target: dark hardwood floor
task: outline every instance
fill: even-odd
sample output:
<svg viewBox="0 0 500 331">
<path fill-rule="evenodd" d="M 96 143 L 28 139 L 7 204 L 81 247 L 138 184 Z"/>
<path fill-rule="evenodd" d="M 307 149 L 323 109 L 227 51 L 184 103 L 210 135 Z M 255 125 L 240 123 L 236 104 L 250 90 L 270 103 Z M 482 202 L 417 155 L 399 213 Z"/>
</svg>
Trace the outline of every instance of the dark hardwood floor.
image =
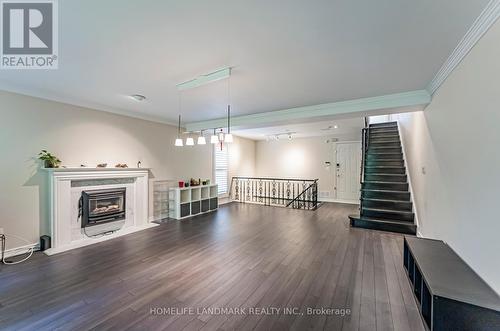
<svg viewBox="0 0 500 331">
<path fill-rule="evenodd" d="M 154 228 L 98 244 L 49 257 L 39 252 L 26 263 L 15 266 L 0 265 L 0 329 L 25 330 L 113 330 L 289 330 L 323 329 L 329 330 L 424 330 L 408 281 L 402 267 L 402 235 L 349 228 L 348 215 L 356 212 L 357 206 L 328 203 L 313 211 L 308 211 L 240 204 L 231 204 L 221 207 L 218 212 L 183 221 L 172 221 Z M 247 314 L 205 313 L 202 308 L 240 308 Z M 290 308 L 289 312 L 263 314 L 255 308 Z M 306 308 L 337 308 L 326 314 L 309 315 Z"/>
</svg>

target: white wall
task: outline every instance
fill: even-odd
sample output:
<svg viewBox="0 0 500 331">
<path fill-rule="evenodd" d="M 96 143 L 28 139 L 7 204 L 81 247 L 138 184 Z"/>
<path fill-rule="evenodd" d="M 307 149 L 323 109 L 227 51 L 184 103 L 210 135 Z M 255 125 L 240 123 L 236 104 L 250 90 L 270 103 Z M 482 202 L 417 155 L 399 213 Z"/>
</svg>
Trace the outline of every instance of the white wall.
<svg viewBox="0 0 500 331">
<path fill-rule="evenodd" d="M 39 235 L 48 232 L 40 227 L 47 221 L 48 204 L 43 191 L 44 185 L 43 174 L 35 157 L 41 149 L 46 149 L 55 154 L 62 160 L 64 165 L 75 166 L 82 164 L 94 166 L 98 163 L 108 163 L 108 167 L 119 163 L 125 163 L 134 168 L 140 159 L 143 167 L 150 167 L 155 180 L 164 179 L 212 178 L 212 145 L 177 148 L 172 145 L 177 132 L 175 127 L 78 107 L 60 103 L 0 91 L 0 150 L 2 157 L 0 164 L 0 225 L 6 233 L 23 237 L 34 243 L 38 241 Z M 25 244 L 9 237 L 8 248 L 18 247 Z"/>
<path fill-rule="evenodd" d="M 444 240 L 487 282 L 500 293 L 500 266 L 498 262 L 500 224 L 498 209 L 500 198 L 500 98 L 499 80 L 500 76 L 500 20 L 485 35 L 435 94 L 431 103 L 423 112 L 400 114 L 392 117 L 400 122 L 406 143 L 405 147 L 410 174 L 415 194 L 416 205 L 419 215 L 420 231 L 423 236 Z"/>
<path fill-rule="evenodd" d="M 250 177 L 255 176 L 256 172 L 256 141 L 240 137 L 234 136 L 234 142 L 228 145 L 229 147 L 229 179 L 228 183 L 230 184 L 231 178 L 234 176 L 246 176 Z"/>
<path fill-rule="evenodd" d="M 309 138 L 299 138 L 291 140 L 267 141 L 258 141 L 256 148 L 256 176 L 263 177 L 293 178 L 306 179 L 319 179 L 319 188 L 320 200 L 330 200 L 335 199 L 335 158 L 336 143 L 331 141 L 330 137 L 313 137 Z M 359 140 L 360 132 L 359 134 L 348 137 L 342 140 Z M 331 162 L 331 166 L 327 167 L 325 162 Z"/>
</svg>

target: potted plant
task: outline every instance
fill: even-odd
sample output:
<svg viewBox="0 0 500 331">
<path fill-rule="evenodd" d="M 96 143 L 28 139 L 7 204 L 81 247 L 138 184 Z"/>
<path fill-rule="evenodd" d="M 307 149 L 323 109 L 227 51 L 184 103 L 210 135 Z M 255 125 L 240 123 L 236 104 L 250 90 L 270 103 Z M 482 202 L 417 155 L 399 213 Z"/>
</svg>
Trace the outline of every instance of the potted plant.
<svg viewBox="0 0 500 331">
<path fill-rule="evenodd" d="M 61 160 L 55 156 L 45 150 L 42 150 L 38 155 L 38 159 L 42 160 L 44 163 L 45 168 L 58 168 L 61 163 Z"/>
</svg>

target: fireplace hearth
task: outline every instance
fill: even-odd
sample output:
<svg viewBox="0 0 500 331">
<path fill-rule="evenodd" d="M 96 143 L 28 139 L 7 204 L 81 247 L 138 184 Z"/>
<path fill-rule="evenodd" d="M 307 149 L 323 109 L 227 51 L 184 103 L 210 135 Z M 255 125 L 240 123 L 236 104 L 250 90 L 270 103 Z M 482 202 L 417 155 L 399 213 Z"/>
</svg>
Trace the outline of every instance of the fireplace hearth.
<svg viewBox="0 0 500 331">
<path fill-rule="evenodd" d="M 114 188 L 112 189 L 107 189 L 87 191 L 83 191 L 80 201 L 81 221 L 81 227 L 84 228 L 88 227 L 116 221 L 124 220 L 126 215 L 126 188 Z"/>
</svg>

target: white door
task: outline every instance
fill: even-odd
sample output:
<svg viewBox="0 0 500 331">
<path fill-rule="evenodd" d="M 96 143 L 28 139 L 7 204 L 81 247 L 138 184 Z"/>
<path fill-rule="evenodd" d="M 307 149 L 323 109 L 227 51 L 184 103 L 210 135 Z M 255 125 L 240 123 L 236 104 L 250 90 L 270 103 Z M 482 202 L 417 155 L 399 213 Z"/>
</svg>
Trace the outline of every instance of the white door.
<svg viewBox="0 0 500 331">
<path fill-rule="evenodd" d="M 337 199 L 355 202 L 359 202 L 360 192 L 361 150 L 361 142 L 354 142 L 352 143 L 337 143 L 336 148 L 336 185 Z"/>
</svg>

